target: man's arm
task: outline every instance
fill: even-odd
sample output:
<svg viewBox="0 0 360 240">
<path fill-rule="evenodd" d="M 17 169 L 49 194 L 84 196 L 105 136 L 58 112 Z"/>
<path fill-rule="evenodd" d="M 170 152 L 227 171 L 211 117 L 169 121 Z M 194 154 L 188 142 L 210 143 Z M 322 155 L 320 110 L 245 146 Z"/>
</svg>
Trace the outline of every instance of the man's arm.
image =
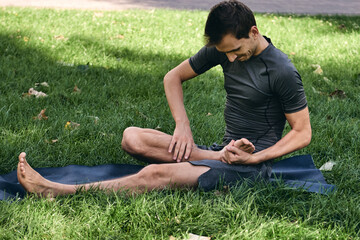
<svg viewBox="0 0 360 240">
<path fill-rule="evenodd" d="M 222 161 L 232 164 L 257 164 L 267 160 L 273 159 L 287 154 L 305 147 L 310 143 L 312 134 L 309 114 L 308 107 L 298 112 L 289 114 L 285 114 L 287 120 L 291 126 L 291 130 L 281 139 L 274 145 L 268 148 L 258 152 L 254 154 L 250 154 L 240 150 L 234 146 L 226 146 L 226 150 L 222 158 Z"/>
<path fill-rule="evenodd" d="M 173 117 L 175 121 L 176 125 L 171 142 L 168 149 L 169 152 L 173 152 L 173 160 L 179 162 L 183 159 L 187 160 L 190 156 L 194 143 L 189 121 L 186 112 L 183 101 L 183 96 L 182 83 L 187 80 L 196 77 L 197 75 L 189 64 L 189 60 L 185 60 L 180 64 L 176 67 L 167 73 L 164 78 L 164 86 L 165 92 L 170 109 Z"/>
</svg>

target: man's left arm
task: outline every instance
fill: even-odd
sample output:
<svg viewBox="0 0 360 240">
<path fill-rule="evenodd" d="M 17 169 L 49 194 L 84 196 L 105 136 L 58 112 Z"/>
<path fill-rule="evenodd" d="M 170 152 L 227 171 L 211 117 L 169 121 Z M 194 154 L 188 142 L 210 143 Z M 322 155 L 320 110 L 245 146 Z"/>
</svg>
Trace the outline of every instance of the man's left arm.
<svg viewBox="0 0 360 240">
<path fill-rule="evenodd" d="M 287 120 L 292 129 L 274 145 L 268 148 L 253 154 L 245 153 L 247 152 L 242 151 L 234 146 L 229 145 L 225 147 L 227 151 L 224 151 L 224 156 L 222 157 L 222 161 L 232 164 L 257 164 L 267 160 L 274 159 L 282 156 L 305 147 L 310 143 L 312 134 L 309 114 L 308 107 L 294 113 L 285 114 Z"/>
</svg>

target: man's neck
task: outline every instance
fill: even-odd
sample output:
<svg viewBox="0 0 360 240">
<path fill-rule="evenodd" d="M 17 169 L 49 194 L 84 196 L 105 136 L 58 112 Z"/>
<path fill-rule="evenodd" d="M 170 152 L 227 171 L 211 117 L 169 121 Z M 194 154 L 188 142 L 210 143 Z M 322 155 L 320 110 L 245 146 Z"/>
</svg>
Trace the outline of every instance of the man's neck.
<svg viewBox="0 0 360 240">
<path fill-rule="evenodd" d="M 259 37 L 259 41 L 255 54 L 254 54 L 255 56 L 258 55 L 268 47 L 269 43 L 261 34 Z"/>
</svg>

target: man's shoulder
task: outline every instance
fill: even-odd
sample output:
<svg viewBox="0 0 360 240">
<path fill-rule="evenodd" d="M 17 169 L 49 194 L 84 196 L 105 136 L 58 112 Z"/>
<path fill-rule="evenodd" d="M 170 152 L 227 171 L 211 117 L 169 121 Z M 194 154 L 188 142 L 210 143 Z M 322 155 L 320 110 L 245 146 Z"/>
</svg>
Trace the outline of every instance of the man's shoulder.
<svg viewBox="0 0 360 240">
<path fill-rule="evenodd" d="M 277 73 L 281 75 L 283 74 L 287 74 L 292 72 L 297 71 L 295 67 L 288 56 L 283 52 L 282 51 L 271 44 L 270 48 L 269 49 L 266 53 L 261 56 L 261 61 L 262 61 L 267 65 L 268 69 L 274 71 L 279 72 Z"/>
</svg>

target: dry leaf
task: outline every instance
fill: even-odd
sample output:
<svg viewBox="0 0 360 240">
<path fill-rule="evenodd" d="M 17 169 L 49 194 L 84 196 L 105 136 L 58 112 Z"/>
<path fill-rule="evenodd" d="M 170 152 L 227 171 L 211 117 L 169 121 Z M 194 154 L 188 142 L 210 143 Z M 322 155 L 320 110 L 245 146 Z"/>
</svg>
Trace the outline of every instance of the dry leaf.
<svg viewBox="0 0 360 240">
<path fill-rule="evenodd" d="M 210 240 L 211 238 L 209 237 L 201 236 L 194 234 L 190 233 L 188 238 L 186 239 L 189 240 Z"/>
<path fill-rule="evenodd" d="M 52 144 L 58 142 L 58 139 L 54 139 L 49 141 L 49 140 L 46 139 L 45 142 L 49 144 Z"/>
<path fill-rule="evenodd" d="M 27 92 L 28 93 L 24 93 L 23 92 L 22 97 L 25 98 L 33 96 L 31 94 Z"/>
<path fill-rule="evenodd" d="M 25 36 L 24 38 L 23 38 L 25 42 L 28 42 L 29 40 L 29 38 Z"/>
<path fill-rule="evenodd" d="M 290 55 L 296 55 L 296 53 L 294 52 L 290 52 Z"/>
<path fill-rule="evenodd" d="M 45 92 L 38 91 L 33 88 L 31 88 L 28 90 L 28 94 L 36 96 L 36 98 L 43 97 L 47 97 L 47 94 L 43 93 Z"/>
<path fill-rule="evenodd" d="M 336 90 L 329 94 L 330 97 L 333 97 L 346 98 L 346 95 L 344 91 L 342 90 L 334 89 Z"/>
<path fill-rule="evenodd" d="M 81 93 L 81 89 L 78 88 L 76 84 L 75 87 L 73 89 L 73 93 Z"/>
<path fill-rule="evenodd" d="M 65 124 L 65 127 L 64 128 L 68 130 L 72 130 L 77 128 L 81 125 L 75 122 L 69 121 Z"/>
<path fill-rule="evenodd" d="M 39 86 L 40 85 L 45 87 L 49 87 L 49 84 L 47 82 L 43 82 L 41 83 L 35 83 L 35 86 Z"/>
<path fill-rule="evenodd" d="M 110 37 L 110 40 L 117 39 L 123 39 L 126 37 L 123 35 L 119 34 L 113 37 Z"/>
<path fill-rule="evenodd" d="M 327 162 L 320 167 L 319 170 L 326 171 L 330 171 L 334 168 L 332 167 L 337 163 L 330 161 L 328 162 Z"/>
<path fill-rule="evenodd" d="M 310 65 L 314 68 L 316 68 L 313 72 L 316 74 L 322 75 L 323 73 L 323 71 L 320 65 L 316 64 L 312 65 Z"/>
<path fill-rule="evenodd" d="M 57 40 L 62 40 L 66 41 L 69 39 L 67 38 L 66 38 L 62 35 L 56 35 L 53 37 Z"/>
<path fill-rule="evenodd" d="M 46 109 L 45 109 L 41 110 L 41 112 L 36 116 L 32 118 L 35 120 L 48 120 L 48 118 L 45 114 Z"/>
<path fill-rule="evenodd" d="M 212 116 L 212 113 L 209 112 L 209 114 L 208 112 L 206 116 Z"/>
</svg>

